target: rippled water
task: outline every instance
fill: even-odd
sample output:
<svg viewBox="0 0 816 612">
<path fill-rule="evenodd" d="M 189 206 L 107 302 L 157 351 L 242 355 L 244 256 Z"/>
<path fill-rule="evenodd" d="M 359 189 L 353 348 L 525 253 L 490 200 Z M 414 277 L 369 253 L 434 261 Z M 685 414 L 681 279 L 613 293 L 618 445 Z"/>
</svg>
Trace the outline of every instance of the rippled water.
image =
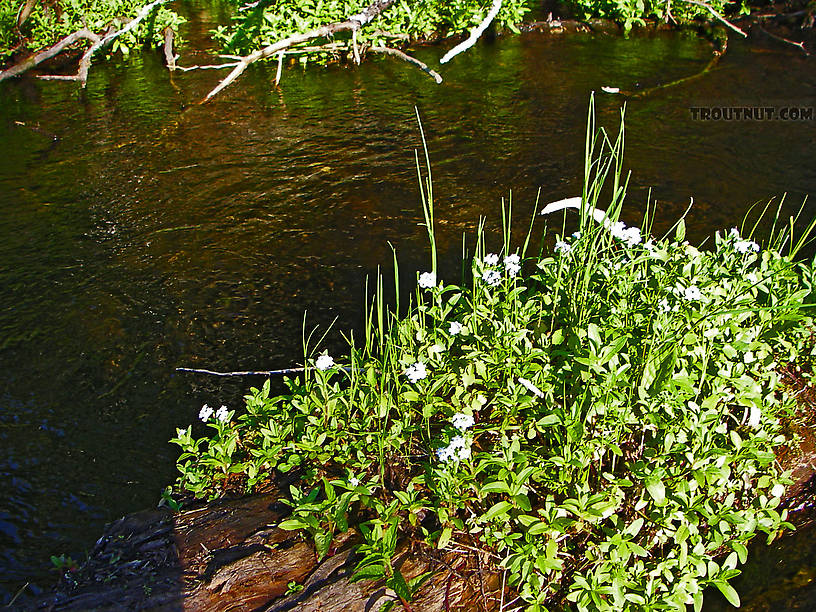
<svg viewBox="0 0 816 612">
<path fill-rule="evenodd" d="M 162 488 L 174 478 L 175 449 L 166 443 L 176 428 L 193 422 L 201 403 L 236 405 L 248 381 L 229 381 L 173 372 L 179 365 L 230 370 L 288 367 L 302 360 L 301 323 L 327 325 L 337 316 L 339 330 L 360 326 L 366 276 L 391 263 L 389 242 L 397 248 L 406 278 L 427 267 L 413 153 L 420 143 L 413 107 L 421 112 L 433 164 L 444 274 L 455 281 L 463 231 L 472 234 L 480 214 L 498 220 L 500 199 L 512 194 L 517 232 L 524 231 L 538 190 L 544 202 L 578 194 L 582 173 L 584 129 L 589 92 L 605 85 L 641 90 L 701 71 L 711 56 L 708 43 L 684 34 L 643 35 L 626 39 L 597 35 L 551 38 L 533 34 L 480 45 L 444 67 L 441 87 L 405 63 L 378 57 L 358 67 L 286 68 L 280 90 L 270 84 L 274 66 L 256 66 L 212 103 L 195 105 L 221 76 L 208 72 L 168 75 L 156 56 L 137 56 L 95 66 L 85 93 L 71 84 L 21 81 L 0 84 L 0 497 L 0 602 L 27 582 L 47 587 L 52 553 L 82 558 L 108 520 L 157 503 Z M 752 205 L 788 192 L 788 212 L 809 193 L 808 217 L 816 205 L 815 122 L 692 122 L 688 107 L 715 104 L 816 105 L 816 63 L 783 50 L 733 43 L 718 69 L 703 78 L 627 101 L 627 161 L 634 173 L 626 221 L 638 221 L 650 189 L 667 224 L 694 198 L 688 235 L 700 241 L 714 228 L 735 226 Z M 597 100 L 599 123 L 615 127 L 623 97 L 603 96 Z M 198 10 L 187 34 L 197 40 L 216 17 Z M 415 54 L 434 66 L 443 49 L 423 48 Z M 206 57 L 183 50 L 182 64 L 207 62 Z M 339 351 L 339 332 L 327 344 Z"/>
</svg>

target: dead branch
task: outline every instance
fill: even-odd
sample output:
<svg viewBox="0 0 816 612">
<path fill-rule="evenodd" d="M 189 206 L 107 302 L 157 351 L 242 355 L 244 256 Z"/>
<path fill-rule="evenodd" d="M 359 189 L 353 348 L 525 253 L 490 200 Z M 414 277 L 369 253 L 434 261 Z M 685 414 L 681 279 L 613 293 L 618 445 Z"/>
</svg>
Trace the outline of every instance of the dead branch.
<svg viewBox="0 0 816 612">
<path fill-rule="evenodd" d="M 33 55 L 3 71 L 0 71 L 0 81 L 16 76 L 33 68 L 45 61 L 57 55 L 67 48 L 74 44 L 77 40 L 90 40 L 93 44 L 100 40 L 99 36 L 87 28 L 83 28 L 67 36 L 52 46 Z"/>
<path fill-rule="evenodd" d="M 757 28 L 762 32 L 771 38 L 780 42 L 791 45 L 797 48 L 803 52 L 806 56 L 810 55 L 804 45 L 804 42 L 799 42 L 788 39 L 777 35 L 770 32 L 763 27 L 757 24 Z"/>
<path fill-rule="evenodd" d="M 16 23 L 18 29 L 23 25 L 28 18 L 36 3 L 36 0 L 26 0 L 20 7 L 17 16 Z"/>
<path fill-rule="evenodd" d="M 747 37 L 746 32 L 727 20 L 707 3 L 701 0 L 681 0 L 681 1 L 705 8 L 707 10 L 718 20 L 731 29 L 744 37 Z"/>
<path fill-rule="evenodd" d="M 327 37 L 342 31 L 355 31 L 367 24 L 389 7 L 396 3 L 396 0 L 377 0 L 360 13 L 350 17 L 345 21 L 323 26 L 301 34 L 294 35 L 263 48 L 243 57 L 230 74 L 224 79 L 204 98 L 203 103 L 208 101 L 229 85 L 241 75 L 249 65 L 256 61 L 270 57 L 293 46 L 316 38 Z"/>
<path fill-rule="evenodd" d="M 471 32 L 467 39 L 450 50 L 439 60 L 441 64 L 446 63 L 460 53 L 473 46 L 490 24 L 498 13 L 501 7 L 502 0 L 494 0 L 490 10 L 483 21 L 475 28 Z"/>
<path fill-rule="evenodd" d="M 442 76 L 421 61 L 397 49 L 386 47 L 378 46 L 369 48 L 369 51 L 373 52 L 382 53 L 394 56 L 418 67 L 432 78 L 439 84 L 443 81 Z"/>
<path fill-rule="evenodd" d="M 79 69 L 75 75 L 49 75 L 41 76 L 38 78 L 49 80 L 68 80 L 79 81 L 84 89 L 87 82 L 87 78 L 93 56 L 101 49 L 112 43 L 115 39 L 132 30 L 158 6 L 169 0 L 155 0 L 142 8 L 134 19 L 130 20 L 124 27 L 119 30 L 111 32 L 95 42 L 92 45 L 83 55 L 79 63 Z"/>
</svg>

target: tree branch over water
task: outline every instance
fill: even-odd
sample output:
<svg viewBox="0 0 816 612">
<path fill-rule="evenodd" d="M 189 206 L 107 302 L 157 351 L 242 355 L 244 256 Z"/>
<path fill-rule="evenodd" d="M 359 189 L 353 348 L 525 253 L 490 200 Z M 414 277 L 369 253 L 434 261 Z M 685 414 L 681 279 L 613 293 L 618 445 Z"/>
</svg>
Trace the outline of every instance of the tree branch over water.
<svg viewBox="0 0 816 612">
<path fill-rule="evenodd" d="M 203 103 L 208 101 L 228 86 L 242 74 L 248 66 L 256 61 L 270 57 L 295 45 L 318 38 L 327 37 L 339 32 L 346 31 L 355 32 L 396 3 L 396 0 L 378 0 L 370 5 L 359 14 L 351 16 L 345 21 L 325 25 L 300 34 L 294 35 L 267 46 L 243 57 L 229 75 L 224 79 L 204 98 Z"/>
</svg>

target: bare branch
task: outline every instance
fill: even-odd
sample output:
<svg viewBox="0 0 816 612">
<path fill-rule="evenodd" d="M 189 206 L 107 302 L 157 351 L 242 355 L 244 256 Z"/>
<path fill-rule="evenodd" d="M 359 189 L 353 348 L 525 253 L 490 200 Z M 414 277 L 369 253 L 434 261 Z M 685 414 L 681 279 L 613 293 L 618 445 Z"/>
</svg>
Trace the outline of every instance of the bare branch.
<svg viewBox="0 0 816 612">
<path fill-rule="evenodd" d="M 809 56 L 809 53 L 805 47 L 803 42 L 799 42 L 788 39 L 774 34 L 770 32 L 761 26 L 757 25 L 758 29 L 771 38 L 780 42 L 788 44 L 793 46 L 799 49 L 807 56 Z"/>
<path fill-rule="evenodd" d="M 176 65 L 175 70 L 186 72 L 196 70 L 207 70 L 216 69 L 233 68 L 238 65 L 239 62 L 228 62 L 223 64 L 201 65 L 195 65 L 187 67 Z"/>
<path fill-rule="evenodd" d="M 34 55 L 29 57 L 5 70 L 0 72 L 0 81 L 16 76 L 59 54 L 65 49 L 79 40 L 89 40 L 93 43 L 98 42 L 100 39 L 98 35 L 86 28 L 84 28 L 69 35 L 61 40 L 51 47 L 45 49 Z"/>
<path fill-rule="evenodd" d="M 204 98 L 203 103 L 208 101 L 229 85 L 241 75 L 250 64 L 256 61 L 270 57 L 295 45 L 312 40 L 316 38 L 326 37 L 341 31 L 356 31 L 394 4 L 397 0 L 377 0 L 360 13 L 350 17 L 345 21 L 319 27 L 304 33 L 291 36 L 243 57 L 230 74 L 224 79 Z"/>
<path fill-rule="evenodd" d="M 379 47 L 371 47 L 369 51 L 391 55 L 403 60 L 416 66 L 425 72 L 439 84 L 443 81 L 442 76 L 438 73 L 419 60 L 413 57 L 408 55 L 401 51 L 393 48 L 377 46 Z"/>
<path fill-rule="evenodd" d="M 718 20 L 731 29 L 744 37 L 747 37 L 746 32 L 727 20 L 707 3 L 701 0 L 681 0 L 681 1 L 705 8 L 707 10 Z"/>
<path fill-rule="evenodd" d="M 490 24 L 496 16 L 501 8 L 502 0 L 494 0 L 490 10 L 483 21 L 472 31 L 467 39 L 450 50 L 444 55 L 440 61 L 441 64 L 446 63 L 460 53 L 473 46 Z"/>
</svg>

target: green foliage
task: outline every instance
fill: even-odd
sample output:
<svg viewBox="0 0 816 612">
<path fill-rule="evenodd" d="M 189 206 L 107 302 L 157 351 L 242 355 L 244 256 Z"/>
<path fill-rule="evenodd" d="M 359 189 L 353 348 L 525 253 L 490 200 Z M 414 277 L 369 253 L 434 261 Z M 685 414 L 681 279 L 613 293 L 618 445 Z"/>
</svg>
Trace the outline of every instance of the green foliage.
<svg viewBox="0 0 816 612">
<path fill-rule="evenodd" d="M 20 43 L 24 42 L 29 49 L 38 49 L 52 45 L 73 32 L 86 27 L 99 34 L 111 27 L 122 28 L 127 20 L 133 18 L 143 6 L 149 5 L 149 0 L 60 0 L 56 2 L 37 1 L 30 15 L 18 33 L 16 25 L 17 16 L 25 0 L 0 0 L 0 58 L 4 57 Z M 127 53 L 140 44 L 159 45 L 163 43 L 163 29 L 169 25 L 175 29 L 185 20 L 170 9 L 161 6 L 139 26 L 113 43 L 111 51 Z"/>
<path fill-rule="evenodd" d="M 371 5 L 370 0 L 282 0 L 274 3 L 260 1 L 254 8 L 236 12 L 232 25 L 219 27 L 214 33 L 215 38 L 222 43 L 228 52 L 245 53 L 295 34 L 304 32 L 320 26 L 344 20 Z M 385 44 L 392 39 L 425 39 L 438 35 L 451 35 L 465 32 L 481 22 L 489 10 L 490 2 L 482 0 L 455 0 L 444 2 L 400 0 L 357 34 L 359 44 Z M 529 0 L 509 0 L 504 2 L 496 20 L 498 25 L 516 31 L 516 27 L 534 3 Z M 350 34 L 339 34 L 336 40 L 348 40 Z M 238 0 L 237 6 L 245 5 L 244 1 Z"/>
<path fill-rule="evenodd" d="M 648 214 L 642 228 L 627 228 L 617 220 L 626 190 L 620 179 L 622 137 L 613 145 L 604 134 L 587 142 L 587 175 L 578 235 L 557 242 L 554 253 L 525 259 L 529 236 L 516 248 L 506 229 L 501 254 L 486 253 L 481 234 L 471 263 L 472 283 L 466 287 L 438 282 L 434 271 L 421 273 L 412 307 L 402 319 L 383 310 L 381 285 L 366 323 L 362 345 L 350 336 L 348 355 L 342 367 L 325 354 L 312 361 L 301 379 L 287 379 L 288 393 L 271 398 L 269 382 L 247 395 L 245 412 L 201 411 L 213 434 L 195 439 L 190 428 L 178 430 L 180 486 L 199 497 L 218 497 L 229 474 L 242 476 L 247 492 L 274 473 L 296 470 L 300 482 L 290 490 L 291 515 L 278 527 L 308 533 L 320 558 L 330 552 L 333 535 L 356 523 L 364 536 L 355 577 L 382 579 L 407 602 L 419 583 L 408 583 L 391 563 L 401 537 L 414 537 L 442 550 L 462 544 L 492 551 L 528 609 L 624 610 L 701 608 L 704 588 L 714 585 L 735 606 L 740 599 L 729 583 L 746 559 L 748 542 L 760 532 L 770 540 L 790 525 L 779 501 L 790 479 L 776 466 L 774 450 L 784 443 L 780 422 L 794 404 L 781 387 L 777 365 L 801 355 L 811 322 L 805 310 L 811 293 L 812 268 L 795 262 L 790 254 L 800 248 L 787 229 L 773 235 L 762 249 L 735 229 L 718 235 L 707 251 L 687 244 L 682 218 L 666 238 L 650 238 Z M 591 217 L 605 182 L 613 195 L 604 219 Z M 433 212 L 429 178 L 424 209 L 429 235 L 433 237 Z"/>
<path fill-rule="evenodd" d="M 565 0 L 565 4 L 581 19 L 596 17 L 610 19 L 622 24 L 627 31 L 633 26 L 645 24 L 647 19 L 666 20 L 669 16 L 678 23 L 684 23 L 699 19 L 708 20 L 712 19 L 711 13 L 704 7 L 677 0 L 670 2 L 663 0 Z M 716 11 L 722 15 L 738 9 L 742 12 L 747 12 L 744 3 L 733 0 L 711 0 L 708 4 Z"/>
</svg>

